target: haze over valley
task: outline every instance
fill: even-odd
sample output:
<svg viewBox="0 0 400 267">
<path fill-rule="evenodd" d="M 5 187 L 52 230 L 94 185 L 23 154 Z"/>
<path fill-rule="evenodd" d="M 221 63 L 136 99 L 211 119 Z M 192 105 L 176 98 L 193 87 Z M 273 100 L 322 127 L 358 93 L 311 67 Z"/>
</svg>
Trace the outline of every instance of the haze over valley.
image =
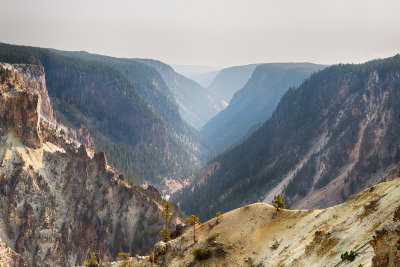
<svg viewBox="0 0 400 267">
<path fill-rule="evenodd" d="M 0 266 L 343 266 L 400 266 L 400 18 L 397 14 L 400 6 L 396 1 L 328 1 L 324 3 L 308 0 L 294 3 L 267 1 L 144 1 L 61 1 L 56 5 L 52 0 L 3 2 L 0 15 L 0 91 Z"/>
</svg>

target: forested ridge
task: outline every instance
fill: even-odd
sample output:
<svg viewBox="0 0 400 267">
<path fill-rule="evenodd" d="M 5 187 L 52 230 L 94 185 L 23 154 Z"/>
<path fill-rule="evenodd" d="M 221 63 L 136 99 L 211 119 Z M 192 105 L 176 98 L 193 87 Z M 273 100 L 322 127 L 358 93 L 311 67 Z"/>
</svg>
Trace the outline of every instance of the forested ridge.
<svg viewBox="0 0 400 267">
<path fill-rule="evenodd" d="M 228 106 L 208 122 L 200 131 L 201 136 L 205 138 L 212 148 L 214 153 L 220 152 L 229 146 L 243 141 L 247 135 L 252 134 L 248 132 L 254 125 L 258 125 L 264 121 L 270 116 L 283 95 L 291 86 L 297 86 L 313 72 L 318 71 L 326 66 L 309 63 L 268 63 L 258 65 L 251 76 L 250 80 L 246 83 L 244 87 L 235 93 Z"/>
<path fill-rule="evenodd" d="M 341 64 L 332 66 L 313 74 L 300 85 L 287 91 L 270 118 L 261 127 L 242 143 L 229 149 L 210 160 L 209 164 L 218 163 L 218 168 L 211 174 L 175 196 L 183 212 L 198 214 L 202 221 L 212 217 L 218 210 L 224 212 L 248 203 L 263 200 L 267 192 L 277 186 L 287 174 L 297 166 L 301 160 L 306 159 L 305 164 L 294 173 L 294 177 L 284 187 L 282 192 L 289 206 L 293 206 L 312 190 L 317 191 L 324 188 L 339 175 L 343 173 L 346 178 L 343 183 L 336 185 L 341 192 L 341 201 L 380 177 L 382 172 L 389 170 L 399 162 L 400 156 L 399 140 L 400 132 L 397 122 L 400 88 L 400 55 L 391 58 L 375 60 L 362 64 Z M 329 196 L 319 202 L 309 204 L 315 207 L 326 206 L 330 200 Z M 361 134 L 361 138 L 357 161 L 354 154 Z M 323 140 L 317 147 L 318 140 Z M 346 169 L 351 164 L 352 168 Z"/>
<path fill-rule="evenodd" d="M 44 65 L 45 70 L 47 87 L 56 113 L 57 119 L 70 126 L 78 128 L 82 125 L 86 125 L 93 136 L 97 150 L 106 152 L 110 164 L 133 177 L 139 182 L 145 179 L 157 183 L 161 182 L 162 177 L 189 177 L 198 166 L 202 152 L 192 148 L 199 145 L 199 139 L 194 131 L 182 121 L 172 95 L 157 71 L 142 63 L 127 59 L 119 59 L 80 52 L 65 52 L 33 47 L 11 45 L 0 43 L 0 62 L 23 63 Z"/>
<path fill-rule="evenodd" d="M 224 104 L 221 99 L 194 81 L 186 77 L 175 72 L 172 67 L 159 61 L 151 59 L 135 59 L 154 68 L 159 72 L 174 96 L 179 107 L 180 112 L 183 118 L 193 127 L 198 130 L 221 110 L 224 108 Z"/>
</svg>

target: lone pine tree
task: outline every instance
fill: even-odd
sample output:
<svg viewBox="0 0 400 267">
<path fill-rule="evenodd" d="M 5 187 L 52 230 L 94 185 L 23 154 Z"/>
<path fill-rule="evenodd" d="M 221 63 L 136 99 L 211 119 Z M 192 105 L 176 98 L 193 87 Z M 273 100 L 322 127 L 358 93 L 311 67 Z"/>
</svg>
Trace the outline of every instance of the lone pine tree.
<svg viewBox="0 0 400 267">
<path fill-rule="evenodd" d="M 195 231 L 196 223 L 199 222 L 199 218 L 197 216 L 193 215 L 191 215 L 191 216 L 187 218 L 187 221 L 189 225 L 193 226 L 194 239 L 194 243 L 196 243 L 196 238 Z"/>
<path fill-rule="evenodd" d="M 274 201 L 274 202 L 273 206 L 275 207 L 278 212 L 280 208 L 285 209 L 285 205 L 280 194 L 278 194 Z"/>
<path fill-rule="evenodd" d="M 164 206 L 164 212 L 163 210 L 165 221 L 164 226 L 162 230 L 160 231 L 161 235 L 161 240 L 165 242 L 166 242 L 172 239 L 170 237 L 170 232 L 169 227 L 170 219 L 172 212 L 172 208 L 171 204 L 167 202 Z"/>
</svg>

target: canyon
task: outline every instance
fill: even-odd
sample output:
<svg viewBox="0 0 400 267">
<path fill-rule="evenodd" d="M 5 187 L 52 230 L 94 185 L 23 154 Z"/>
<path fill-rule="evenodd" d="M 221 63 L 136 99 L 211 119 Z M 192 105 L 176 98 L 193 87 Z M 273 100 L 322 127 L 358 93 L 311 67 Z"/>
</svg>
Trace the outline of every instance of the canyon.
<svg viewBox="0 0 400 267">
<path fill-rule="evenodd" d="M 0 200 L 0 224 L 1 262 L 2 266 L 14 265 L 41 266 L 72 266 L 81 264 L 91 253 L 96 252 L 101 260 L 115 260 L 119 251 L 136 251 L 144 254 L 158 238 L 162 222 L 162 200 L 155 197 L 153 192 L 128 183 L 126 177 L 108 166 L 104 152 L 97 152 L 90 158 L 84 144 L 92 143 L 87 131 L 83 129 L 67 136 L 65 131 L 66 127 L 55 121 L 51 105 L 43 105 L 42 103 L 50 104 L 44 83 L 40 84 L 38 80 L 44 81 L 45 74 L 42 68 L 31 65 L 21 65 L 1 64 L 2 71 L 8 70 L 7 79 L 0 83 L 0 99 L 2 104 L 0 110 Z M 174 224 L 182 219 L 175 215 L 173 219 Z"/>
</svg>

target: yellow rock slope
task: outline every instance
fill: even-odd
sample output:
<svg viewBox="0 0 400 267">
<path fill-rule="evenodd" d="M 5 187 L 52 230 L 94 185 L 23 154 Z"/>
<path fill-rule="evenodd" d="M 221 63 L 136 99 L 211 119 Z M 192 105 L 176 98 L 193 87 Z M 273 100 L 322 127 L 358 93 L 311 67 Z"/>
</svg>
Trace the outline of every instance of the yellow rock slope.
<svg viewBox="0 0 400 267">
<path fill-rule="evenodd" d="M 277 212 L 271 205 L 260 203 L 245 206 L 222 215 L 218 225 L 215 218 L 196 227 L 197 243 L 193 246 L 193 230 L 189 229 L 180 237 L 165 244 L 161 242 L 156 244 L 150 257 L 135 257 L 125 261 L 109 264 L 113 266 L 248 266 L 250 257 L 255 266 L 337 266 L 372 266 L 372 259 L 375 255 L 374 250 L 370 244 L 373 239 L 376 230 L 386 229 L 398 234 L 395 230 L 400 223 L 393 221 L 395 211 L 400 205 L 400 178 L 396 180 L 379 184 L 351 197 L 343 204 L 320 210 L 281 210 Z M 209 243 L 208 239 L 215 233 L 220 233 L 216 238 L 216 243 L 222 243 L 226 254 L 222 256 L 213 256 L 208 259 L 199 261 L 195 260 L 192 253 L 194 248 L 202 248 L 207 250 Z M 352 263 L 341 263 L 341 254 L 351 250 L 355 251 L 359 254 Z"/>
</svg>

